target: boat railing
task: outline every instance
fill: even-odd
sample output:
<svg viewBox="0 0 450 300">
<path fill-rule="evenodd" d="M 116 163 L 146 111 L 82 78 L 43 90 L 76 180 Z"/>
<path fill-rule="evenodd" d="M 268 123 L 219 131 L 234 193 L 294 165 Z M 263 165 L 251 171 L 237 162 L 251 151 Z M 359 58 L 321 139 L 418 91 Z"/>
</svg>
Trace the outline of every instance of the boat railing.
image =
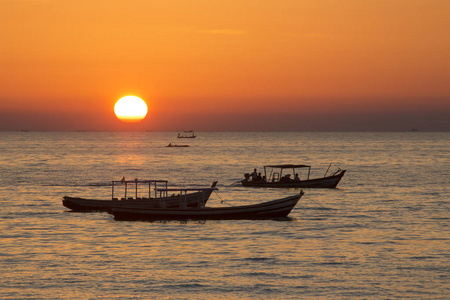
<svg viewBox="0 0 450 300">
<path fill-rule="evenodd" d="M 159 200 L 159 207 L 166 208 L 166 200 L 170 200 L 171 196 L 179 196 L 179 201 L 180 208 L 187 208 L 187 201 L 189 196 L 188 192 L 203 192 L 202 197 L 198 197 L 198 207 L 205 207 L 207 199 L 205 192 L 219 190 L 215 187 L 210 187 L 208 188 L 156 188 L 155 190 L 158 194 L 156 198 Z M 176 192 L 179 195 L 175 195 Z M 173 195 L 168 195 L 171 194 Z"/>
<path fill-rule="evenodd" d="M 311 170 L 311 166 L 307 165 L 270 165 L 268 166 L 264 166 L 264 173 L 269 183 L 270 182 L 280 182 L 283 176 L 283 171 L 288 170 L 289 170 L 289 175 L 291 171 L 294 178 L 297 173 L 297 169 L 305 169 L 305 167 L 308 171 L 307 176 L 307 180 L 311 179 L 310 178 Z M 267 170 L 270 169 L 270 174 L 271 175 L 267 176 Z"/>
<path fill-rule="evenodd" d="M 133 180 L 127 180 L 123 179 L 118 181 L 112 181 L 112 200 L 119 200 L 114 195 L 115 191 L 115 187 L 120 186 L 118 185 L 124 186 L 124 197 L 121 198 L 121 200 L 133 200 L 133 197 L 128 197 L 128 186 L 131 185 L 134 189 L 135 195 L 134 199 L 147 199 L 151 198 L 152 190 L 154 191 L 154 197 L 157 198 L 157 188 L 168 188 L 168 180 L 139 180 L 136 178 Z M 148 197 L 138 197 L 138 186 L 143 184 L 148 186 Z"/>
</svg>

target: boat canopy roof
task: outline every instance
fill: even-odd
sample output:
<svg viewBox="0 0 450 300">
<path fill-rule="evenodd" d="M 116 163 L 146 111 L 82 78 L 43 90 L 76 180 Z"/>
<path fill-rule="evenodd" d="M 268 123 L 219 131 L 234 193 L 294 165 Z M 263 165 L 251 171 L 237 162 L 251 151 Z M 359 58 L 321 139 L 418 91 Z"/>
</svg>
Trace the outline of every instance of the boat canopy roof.
<svg viewBox="0 0 450 300">
<path fill-rule="evenodd" d="M 139 183 L 149 183 L 147 184 L 154 183 L 168 183 L 168 181 L 166 180 L 138 180 L 134 179 L 136 180 L 126 180 L 112 181 L 114 185 L 115 184 L 125 184 L 134 183 L 132 184 Z"/>
<path fill-rule="evenodd" d="M 312 166 L 300 164 L 299 165 L 289 164 L 282 164 L 280 165 L 268 165 L 263 167 L 267 168 L 277 168 L 284 169 L 301 168 L 309 168 Z"/>
<path fill-rule="evenodd" d="M 159 191 L 178 191 L 182 192 L 193 191 L 206 191 L 213 190 L 211 191 L 217 190 L 219 189 L 214 187 L 210 187 L 208 188 L 157 188 L 154 190 Z"/>
</svg>

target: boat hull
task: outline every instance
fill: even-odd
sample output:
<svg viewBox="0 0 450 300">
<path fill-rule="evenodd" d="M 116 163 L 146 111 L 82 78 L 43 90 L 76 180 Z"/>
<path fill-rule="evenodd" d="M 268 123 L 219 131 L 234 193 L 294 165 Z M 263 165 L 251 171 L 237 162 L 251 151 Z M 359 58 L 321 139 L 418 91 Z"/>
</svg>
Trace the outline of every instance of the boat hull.
<svg viewBox="0 0 450 300">
<path fill-rule="evenodd" d="M 241 181 L 242 185 L 246 187 L 255 187 L 278 188 L 336 188 L 338 184 L 344 175 L 347 170 L 341 170 L 338 174 L 331 176 L 300 181 L 292 182 L 284 182 L 286 183 L 278 182 L 269 182 L 247 181 L 245 180 Z"/>
<path fill-rule="evenodd" d="M 126 206 L 118 207 L 115 206 L 111 207 L 110 213 L 114 215 L 114 219 L 120 221 L 143 220 L 151 221 L 160 220 L 219 220 L 258 219 L 271 219 L 288 217 L 288 215 L 298 202 L 304 193 L 300 192 L 299 194 L 292 196 L 259 204 L 233 207 L 217 208 L 208 208 L 204 207 L 198 208 L 174 209 L 168 208 L 154 208 L 124 207 Z"/>
<path fill-rule="evenodd" d="M 118 207 L 125 206 L 133 206 L 153 208 L 170 207 L 180 207 L 184 206 L 189 207 L 200 207 L 205 205 L 211 194 L 212 190 L 203 191 L 192 193 L 186 195 L 158 198 L 140 199 L 108 200 L 89 199 L 64 196 L 62 202 L 64 206 L 74 211 L 109 211 L 112 206 Z"/>
</svg>

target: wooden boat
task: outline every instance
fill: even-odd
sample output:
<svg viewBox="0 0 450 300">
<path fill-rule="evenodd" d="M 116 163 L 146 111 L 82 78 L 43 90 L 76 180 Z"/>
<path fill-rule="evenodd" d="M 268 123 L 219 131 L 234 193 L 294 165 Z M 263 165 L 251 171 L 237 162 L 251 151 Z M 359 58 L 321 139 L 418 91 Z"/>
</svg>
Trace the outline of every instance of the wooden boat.
<svg viewBox="0 0 450 300">
<path fill-rule="evenodd" d="M 203 206 L 207 201 L 214 190 L 217 190 L 216 186 L 217 181 L 212 184 L 210 188 L 195 188 L 189 189 L 190 193 L 171 195 L 158 190 L 158 186 L 164 186 L 166 190 L 168 181 L 162 180 L 132 180 L 130 181 L 123 180 L 119 181 L 112 181 L 112 194 L 111 199 L 106 200 L 81 198 L 75 197 L 64 196 L 62 202 L 64 206 L 74 211 L 109 211 L 111 206 L 130 206 L 130 205 L 142 207 L 179 207 L 180 202 L 186 203 L 186 207 L 198 207 L 199 205 Z M 148 185 L 148 194 L 144 197 L 138 197 L 138 184 L 143 184 Z M 114 197 L 115 187 L 118 185 L 124 185 L 124 191 L 125 195 L 120 199 Z M 134 197 L 127 197 L 128 185 L 135 186 Z M 153 197 L 150 196 L 153 192 Z"/>
<path fill-rule="evenodd" d="M 109 213 L 113 214 L 115 220 L 146 220 L 150 221 L 161 220 L 226 220 L 249 219 L 271 219 L 287 217 L 303 195 L 303 190 L 299 194 L 258 204 L 241 206 L 218 208 L 220 207 L 170 208 L 146 208 L 127 206 L 120 207 L 116 206 L 112 206 Z"/>
<path fill-rule="evenodd" d="M 178 138 L 196 138 L 196 137 L 195 133 L 191 130 L 187 131 L 183 131 L 185 132 L 182 134 L 178 133 Z"/>
<path fill-rule="evenodd" d="M 176 145 L 170 143 L 165 147 L 191 147 L 188 145 L 178 145 L 174 144 Z"/>
<path fill-rule="evenodd" d="M 242 185 L 246 187 L 259 187 L 282 188 L 336 188 L 336 187 L 344 175 L 346 171 L 340 169 L 328 176 L 326 176 L 331 165 L 329 166 L 327 171 L 323 177 L 310 179 L 311 166 L 303 165 L 284 164 L 282 165 L 272 165 L 264 166 L 264 177 L 261 179 L 252 180 L 247 172 L 245 175 L 245 179 L 241 181 Z M 302 179 L 297 176 L 297 169 L 307 169 L 308 171 L 306 178 Z M 287 174 L 284 177 L 283 174 Z"/>
</svg>

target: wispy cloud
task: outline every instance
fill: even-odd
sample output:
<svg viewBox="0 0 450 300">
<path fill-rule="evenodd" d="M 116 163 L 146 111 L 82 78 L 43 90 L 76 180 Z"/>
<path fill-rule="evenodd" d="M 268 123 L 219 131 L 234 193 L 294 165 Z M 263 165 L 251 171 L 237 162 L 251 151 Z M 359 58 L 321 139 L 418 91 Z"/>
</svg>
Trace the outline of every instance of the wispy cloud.
<svg viewBox="0 0 450 300">
<path fill-rule="evenodd" d="M 202 30 L 199 32 L 207 34 L 226 35 L 242 35 L 246 34 L 246 31 L 242 30 L 224 29 L 210 29 L 208 30 Z"/>
</svg>

